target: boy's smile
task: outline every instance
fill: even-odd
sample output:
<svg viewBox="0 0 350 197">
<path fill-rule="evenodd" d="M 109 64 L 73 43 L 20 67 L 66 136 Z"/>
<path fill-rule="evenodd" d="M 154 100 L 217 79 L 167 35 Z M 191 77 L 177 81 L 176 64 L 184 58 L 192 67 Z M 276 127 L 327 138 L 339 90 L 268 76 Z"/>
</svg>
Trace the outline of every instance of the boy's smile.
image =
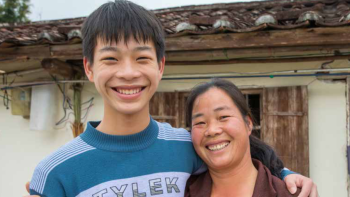
<svg viewBox="0 0 350 197">
<path fill-rule="evenodd" d="M 117 42 L 105 43 L 100 39 L 98 39 L 94 54 L 94 60 L 93 65 L 84 58 L 84 62 L 86 73 L 90 81 L 94 82 L 97 89 L 104 99 L 105 105 L 105 113 L 111 113 L 115 115 L 131 115 L 139 113 L 149 113 L 149 102 L 156 90 L 163 74 L 165 58 L 163 58 L 159 63 L 157 60 L 156 50 L 152 42 L 138 42 L 132 38 L 126 42 L 123 40 Z"/>
<path fill-rule="evenodd" d="M 126 100 L 130 99 L 131 100 L 135 99 L 140 96 L 141 96 L 142 92 L 146 87 L 138 86 L 121 86 L 123 87 L 118 86 L 118 87 L 111 88 L 116 92 L 116 95 L 122 99 Z"/>
</svg>

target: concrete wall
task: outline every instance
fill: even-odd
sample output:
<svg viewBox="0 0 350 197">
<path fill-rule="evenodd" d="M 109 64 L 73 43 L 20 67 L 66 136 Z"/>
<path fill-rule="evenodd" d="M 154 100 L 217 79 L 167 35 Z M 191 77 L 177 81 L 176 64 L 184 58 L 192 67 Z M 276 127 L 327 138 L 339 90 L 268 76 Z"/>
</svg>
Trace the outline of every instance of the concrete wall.
<svg viewBox="0 0 350 197">
<path fill-rule="evenodd" d="M 328 196 L 347 197 L 347 176 L 346 147 L 346 110 L 345 83 L 333 83 L 316 80 L 314 77 L 299 77 L 297 78 L 257 78 L 230 79 L 237 85 L 242 88 L 289 86 L 302 85 L 308 86 L 309 102 L 309 118 L 310 174 L 312 179 L 317 183 L 320 196 Z M 32 174 L 35 167 L 40 160 L 51 152 L 72 139 L 72 135 L 69 128 L 69 124 L 59 129 L 44 132 L 32 131 L 29 130 L 29 121 L 17 116 L 12 116 L 10 111 L 5 109 L 0 103 L 0 196 L 22 196 L 26 194 L 24 187 L 25 182 L 31 179 Z M 305 69 L 319 68 L 322 62 L 314 62 L 312 63 L 286 64 L 247 65 L 198 66 L 170 66 L 166 67 L 166 74 L 232 72 L 264 72 L 274 70 Z M 102 118 L 103 102 L 95 90 L 93 84 L 85 84 L 83 94 L 83 102 L 95 97 L 94 105 L 88 116 L 88 120 L 99 120 Z M 162 81 L 158 91 L 182 91 L 191 89 L 193 86 L 204 80 L 188 80 L 184 81 Z M 54 109 L 58 111 L 57 120 L 62 117 L 61 101 L 63 95 L 59 94 L 58 102 Z M 349 67 L 348 62 L 338 61 L 331 65 L 334 67 Z"/>
<path fill-rule="evenodd" d="M 10 197 L 23 196 L 27 194 L 25 187 L 25 183 L 31 179 L 34 170 L 36 166 L 43 158 L 69 141 L 74 138 L 70 128 L 70 122 L 72 122 L 72 116 L 66 124 L 62 124 L 51 130 L 43 131 L 35 131 L 29 130 L 29 120 L 25 119 L 20 116 L 15 116 L 11 115 L 11 109 L 6 110 L 0 98 L 0 176 L 0 197 L 6 196 Z M 87 121 L 92 120 L 101 120 L 103 113 L 103 103 L 101 98 L 95 90 L 93 84 L 88 84 L 83 91 L 83 101 L 86 101 L 93 97 L 95 98 L 93 107 L 88 115 Z M 56 122 L 63 117 L 62 102 L 62 95 L 60 92 L 58 95 L 56 106 L 52 106 L 52 110 L 58 112 L 56 118 Z"/>
<path fill-rule="evenodd" d="M 6 110 L 1 101 L 0 108 L 0 187 L 0 196 L 23 196 L 26 194 L 25 189 L 25 183 L 30 180 L 34 169 L 38 162 L 53 151 L 71 139 L 72 139 L 72 134 L 67 127 L 62 127 L 64 128 L 48 131 L 33 131 L 29 130 L 29 120 L 25 119 L 20 116 L 15 116 L 11 115 L 11 110 Z M 58 107 L 59 103 L 57 101 L 57 106 L 53 106 L 53 111 L 58 111 Z"/>
</svg>

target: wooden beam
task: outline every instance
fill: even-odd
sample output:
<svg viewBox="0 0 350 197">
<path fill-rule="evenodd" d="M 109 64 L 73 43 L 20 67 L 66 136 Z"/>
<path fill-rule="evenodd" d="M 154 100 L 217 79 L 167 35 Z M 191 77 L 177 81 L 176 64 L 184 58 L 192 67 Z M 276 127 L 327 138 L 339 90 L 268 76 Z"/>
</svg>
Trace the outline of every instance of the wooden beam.
<svg viewBox="0 0 350 197">
<path fill-rule="evenodd" d="M 41 67 L 41 60 L 37 59 L 33 59 L 23 58 L 19 56 L 18 58 L 10 58 L 6 60 L 0 60 L 0 69 L 6 72 L 7 73 L 20 72 L 18 71 L 31 70 L 36 69 Z"/>
<path fill-rule="evenodd" d="M 166 65 L 172 66 L 171 65 L 179 66 L 177 65 L 209 65 L 228 64 L 249 63 L 282 63 L 299 62 L 303 62 L 324 61 L 334 60 L 345 59 L 350 59 L 350 55 L 344 55 L 342 56 L 326 56 L 314 57 L 294 58 L 283 58 L 276 59 L 278 58 L 257 59 L 237 59 L 219 60 L 199 61 L 168 61 L 167 60 Z"/>
<path fill-rule="evenodd" d="M 339 55 L 350 54 L 350 44 L 346 45 L 311 46 L 295 47 L 286 47 L 254 48 L 232 49 L 203 50 L 201 51 L 166 51 L 166 62 L 181 61 L 195 61 L 218 60 L 243 59 L 273 59 L 292 58 L 315 57 L 334 56 L 335 54 Z"/>
<path fill-rule="evenodd" d="M 269 62 L 283 62 L 290 61 L 294 62 L 301 61 L 310 61 L 327 59 L 343 59 L 350 54 L 350 27 L 334 27 L 330 28 L 311 28 L 288 30 L 276 30 L 242 33 L 212 34 L 214 35 L 193 35 L 178 37 L 166 38 L 166 59 L 168 65 L 202 64 L 235 63 L 252 63 L 264 61 Z M 0 67 L 10 65 L 12 68 L 12 62 L 19 62 L 18 57 L 25 57 L 27 61 L 40 61 L 46 58 L 55 58 L 63 60 L 83 60 L 82 44 L 66 44 L 64 45 L 46 45 L 24 46 L 12 48 L 0 48 Z M 6 71 L 8 69 L 1 69 Z"/>
<path fill-rule="evenodd" d="M 41 59 L 50 57 L 50 49 L 49 45 L 35 45 L 31 46 L 21 46 L 10 48 L 0 48 L 0 62 L 3 60 L 15 59 L 18 57 L 25 57 L 29 59 Z"/>
<path fill-rule="evenodd" d="M 252 89 L 241 89 L 240 87 L 240 92 L 241 90 L 242 94 L 250 94 L 248 95 L 257 94 L 262 94 L 263 93 L 263 89 L 258 88 Z"/>
<path fill-rule="evenodd" d="M 280 30 L 262 31 L 243 33 L 229 33 L 223 34 L 201 35 L 193 35 L 178 37 L 170 37 L 166 39 L 166 43 L 167 51 L 190 51 L 197 50 L 220 49 L 231 49 L 254 48 L 283 47 L 306 46 L 315 46 L 338 45 L 350 44 L 350 27 L 333 27 L 329 28 L 311 28 L 287 30 Z"/>
<path fill-rule="evenodd" d="M 82 60 L 83 58 L 82 48 L 82 44 L 75 44 L 71 45 L 55 45 L 51 46 L 51 58 L 67 59 L 74 60 Z"/>
<path fill-rule="evenodd" d="M 80 78 L 75 76 L 80 75 L 82 75 L 82 71 L 78 68 L 63 61 L 56 59 L 43 59 L 41 63 L 42 63 L 42 67 L 51 74 L 56 74 L 66 78 L 72 79 L 71 78 L 75 77 L 76 78 Z"/>
</svg>

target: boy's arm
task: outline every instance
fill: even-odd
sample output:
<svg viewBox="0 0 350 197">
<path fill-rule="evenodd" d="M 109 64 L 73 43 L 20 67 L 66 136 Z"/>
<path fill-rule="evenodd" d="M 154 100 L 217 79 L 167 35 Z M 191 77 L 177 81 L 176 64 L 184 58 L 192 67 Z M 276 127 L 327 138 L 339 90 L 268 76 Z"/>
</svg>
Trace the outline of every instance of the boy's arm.
<svg viewBox="0 0 350 197">
<path fill-rule="evenodd" d="M 193 170 L 192 175 L 197 175 L 202 173 L 208 170 L 207 166 L 203 161 L 198 155 L 198 154 L 195 153 L 195 163 L 194 172 Z"/>
<path fill-rule="evenodd" d="M 65 191 L 62 185 L 59 180 L 58 176 L 56 176 L 57 173 L 50 171 L 45 171 L 38 165 L 35 170 L 33 176 L 33 177 L 27 189 L 28 190 L 29 190 L 30 195 L 37 196 L 45 197 L 58 196 L 66 196 Z"/>
<path fill-rule="evenodd" d="M 27 192 L 30 193 L 30 189 L 29 188 L 30 182 L 27 182 L 25 187 L 26 187 Z M 24 197 L 39 197 L 41 196 L 35 195 L 31 195 L 29 196 L 30 195 Z"/>
<path fill-rule="evenodd" d="M 315 183 L 309 178 L 296 173 L 286 168 L 284 168 L 281 173 L 282 178 L 286 184 L 287 187 L 290 193 L 293 194 L 297 191 L 297 187 L 302 189 L 298 197 L 318 197 L 317 187 Z"/>
</svg>

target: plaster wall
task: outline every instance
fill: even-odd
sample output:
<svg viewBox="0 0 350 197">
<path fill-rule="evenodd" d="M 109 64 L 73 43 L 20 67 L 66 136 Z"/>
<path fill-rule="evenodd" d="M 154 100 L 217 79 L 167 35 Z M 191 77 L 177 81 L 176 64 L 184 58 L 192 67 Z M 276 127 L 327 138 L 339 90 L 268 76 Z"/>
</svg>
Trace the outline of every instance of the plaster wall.
<svg viewBox="0 0 350 197">
<path fill-rule="evenodd" d="M 310 176 L 318 186 L 320 196 L 328 196 L 347 197 L 347 174 L 346 149 L 346 108 L 345 83 L 340 82 L 336 83 L 325 81 L 316 80 L 315 77 L 281 78 L 252 78 L 230 79 L 241 88 L 254 88 L 303 85 L 308 86 L 309 104 L 309 130 L 310 162 Z M 3 105 L 0 106 L 0 196 L 21 196 L 26 195 L 24 184 L 30 180 L 35 166 L 47 155 L 73 138 L 69 124 L 59 126 L 49 131 L 29 131 L 29 120 L 16 116 L 11 115 L 11 111 L 5 109 Z M 227 65 L 211 66 L 170 66 L 166 67 L 165 75 L 174 74 L 230 72 L 265 72 L 273 70 L 306 69 L 319 68 L 322 62 L 312 62 L 314 63 L 284 64 Z M 101 120 L 103 113 L 103 101 L 91 83 L 86 83 L 83 92 L 83 102 L 95 97 L 94 105 L 88 115 L 86 120 Z M 188 91 L 195 85 L 203 80 L 183 80 L 179 81 L 162 81 L 157 91 Z M 56 121 L 63 117 L 62 102 L 62 95 L 58 94 L 57 105 L 52 108 L 57 111 Z M 332 68 L 341 67 L 350 67 L 346 61 L 337 61 L 332 64 Z"/>
</svg>

